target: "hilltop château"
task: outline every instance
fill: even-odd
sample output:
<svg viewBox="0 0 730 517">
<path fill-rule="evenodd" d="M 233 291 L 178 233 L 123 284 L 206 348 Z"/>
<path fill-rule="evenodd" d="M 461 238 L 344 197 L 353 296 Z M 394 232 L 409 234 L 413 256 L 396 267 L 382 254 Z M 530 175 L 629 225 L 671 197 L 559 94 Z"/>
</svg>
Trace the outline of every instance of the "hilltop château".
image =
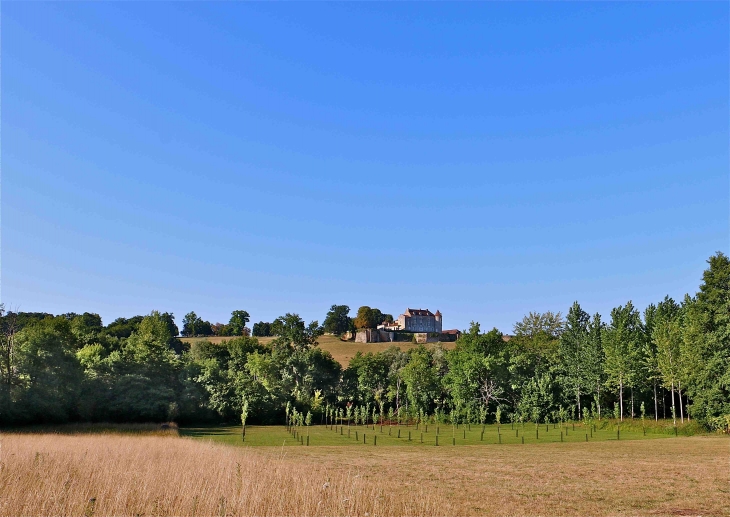
<svg viewBox="0 0 730 517">
<path fill-rule="evenodd" d="M 461 333 L 457 330 L 442 330 L 442 313 L 438 310 L 434 313 L 427 309 L 417 309 L 407 308 L 405 312 L 399 316 L 397 320 L 393 322 L 386 321 L 376 327 L 378 329 L 359 329 L 355 337 L 355 341 L 365 343 L 403 341 L 413 341 L 420 343 L 443 341 L 455 341 Z"/>
<path fill-rule="evenodd" d="M 437 310 L 435 314 L 427 309 L 415 309 L 407 308 L 405 312 L 399 316 L 397 321 L 387 326 L 382 326 L 387 330 L 399 330 L 409 332 L 442 332 L 442 314 Z"/>
<path fill-rule="evenodd" d="M 427 309 L 415 309 L 407 308 L 405 312 L 399 316 L 397 320 L 393 322 L 384 322 L 376 328 L 386 331 L 400 331 L 418 333 L 424 332 L 429 333 L 442 333 L 442 314 L 438 309 L 435 314 Z"/>
</svg>

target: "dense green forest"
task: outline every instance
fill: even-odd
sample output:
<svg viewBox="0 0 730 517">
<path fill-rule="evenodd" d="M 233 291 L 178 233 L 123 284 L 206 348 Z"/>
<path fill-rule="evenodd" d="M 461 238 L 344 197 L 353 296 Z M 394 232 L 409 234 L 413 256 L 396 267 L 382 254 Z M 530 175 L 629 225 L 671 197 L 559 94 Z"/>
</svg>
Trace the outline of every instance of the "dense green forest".
<svg viewBox="0 0 730 517">
<path fill-rule="evenodd" d="M 531 313 L 516 324 L 509 339 L 496 329 L 484 333 L 476 322 L 460 336 L 454 349 L 420 346 L 406 352 L 394 347 L 379 353 L 357 354 L 345 369 L 316 344 L 326 328 L 350 329 L 346 306 L 333 306 L 323 328 L 316 321 L 307 325 L 297 314 L 287 314 L 257 330 L 278 336 L 265 345 L 247 333 L 248 312 L 235 310 L 222 334 L 239 334 L 218 345 L 202 340 L 189 345 L 180 341 L 173 314 L 154 312 L 144 317 L 120 318 L 105 327 L 97 314 L 2 313 L 0 343 L 0 425 L 12 425 L 82 421 L 119 421 L 236 422 L 246 404 L 249 422 L 284 423 L 286 408 L 295 408 L 298 414 L 313 413 L 316 422 L 324 412 L 350 414 L 355 406 L 370 418 L 428 418 L 489 423 L 495 419 L 538 422 L 585 418 L 630 418 L 644 414 L 659 418 L 694 419 L 711 429 L 726 429 L 730 421 L 730 259 L 720 252 L 710 258 L 698 292 L 678 302 L 668 297 L 640 312 L 630 301 L 612 310 L 609 318 L 587 314 L 576 301 L 563 319 L 560 313 Z M 184 335 L 206 334 L 211 326 L 190 312 L 184 319 Z"/>
</svg>

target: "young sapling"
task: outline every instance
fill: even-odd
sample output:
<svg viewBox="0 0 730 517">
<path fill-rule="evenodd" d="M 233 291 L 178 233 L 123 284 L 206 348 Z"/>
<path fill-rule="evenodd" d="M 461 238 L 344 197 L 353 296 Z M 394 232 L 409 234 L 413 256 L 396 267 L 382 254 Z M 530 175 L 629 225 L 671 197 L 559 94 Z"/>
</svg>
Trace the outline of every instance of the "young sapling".
<svg viewBox="0 0 730 517">
<path fill-rule="evenodd" d="M 247 399 L 243 396 L 242 403 L 241 421 L 242 425 L 242 442 L 245 441 L 246 426 L 246 422 L 248 414 L 248 403 Z"/>
</svg>

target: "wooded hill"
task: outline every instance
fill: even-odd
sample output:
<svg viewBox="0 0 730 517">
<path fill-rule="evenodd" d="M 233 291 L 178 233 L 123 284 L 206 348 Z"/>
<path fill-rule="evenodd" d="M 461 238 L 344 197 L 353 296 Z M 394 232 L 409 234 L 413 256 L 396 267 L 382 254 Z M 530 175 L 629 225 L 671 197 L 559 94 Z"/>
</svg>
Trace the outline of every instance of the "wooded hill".
<svg viewBox="0 0 730 517">
<path fill-rule="evenodd" d="M 345 369 L 317 343 L 324 330 L 316 321 L 308 325 L 294 313 L 276 319 L 277 337 L 264 344 L 255 337 L 235 337 L 221 343 L 180 341 L 172 314 L 153 312 L 146 317 L 121 318 L 104 328 L 97 314 L 60 315 L 2 312 L 0 344 L 0 425 L 79 421 L 123 421 L 236 422 L 246 402 L 251 422 L 284 423 L 287 404 L 301 414 L 322 412 L 325 408 L 368 407 L 367 411 L 413 418 L 429 415 L 466 422 L 492 421 L 496 418 L 538 422 L 591 417 L 632 417 L 644 412 L 655 417 L 693 418 L 712 429 L 727 428 L 730 417 L 730 259 L 720 252 L 710 258 L 698 292 L 678 302 L 668 297 L 640 312 L 630 301 L 612 310 L 609 318 L 587 314 L 576 301 L 563 319 L 560 313 L 530 314 L 514 326 L 514 337 L 506 342 L 497 328 L 485 332 L 474 322 L 451 349 L 418 346 L 406 351 L 393 347 L 376 353 L 356 354 Z"/>
</svg>

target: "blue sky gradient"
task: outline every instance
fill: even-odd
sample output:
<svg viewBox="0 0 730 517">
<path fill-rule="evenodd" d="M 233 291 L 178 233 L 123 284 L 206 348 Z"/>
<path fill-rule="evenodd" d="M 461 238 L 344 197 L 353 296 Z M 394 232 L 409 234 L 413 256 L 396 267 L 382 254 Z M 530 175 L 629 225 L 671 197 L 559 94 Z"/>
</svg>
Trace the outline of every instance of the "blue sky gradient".
<svg viewBox="0 0 730 517">
<path fill-rule="evenodd" d="M 608 315 L 612 307 L 630 300 L 642 308 L 668 294 L 676 298 L 696 291 L 708 256 L 729 249 L 729 16 L 727 3 L 211 3 L 68 3 L 2 3 L 2 302 L 25 311 L 99 312 L 105 320 L 158 310 L 175 312 L 178 324 L 190 309 L 209 321 L 227 321 L 232 309 L 247 309 L 256 322 L 291 312 L 322 321 L 330 304 L 369 305 L 397 315 L 407 307 L 441 309 L 447 328 L 466 328 L 472 319 L 507 332 L 527 311 L 565 311 L 575 299 L 588 311 Z"/>
</svg>

